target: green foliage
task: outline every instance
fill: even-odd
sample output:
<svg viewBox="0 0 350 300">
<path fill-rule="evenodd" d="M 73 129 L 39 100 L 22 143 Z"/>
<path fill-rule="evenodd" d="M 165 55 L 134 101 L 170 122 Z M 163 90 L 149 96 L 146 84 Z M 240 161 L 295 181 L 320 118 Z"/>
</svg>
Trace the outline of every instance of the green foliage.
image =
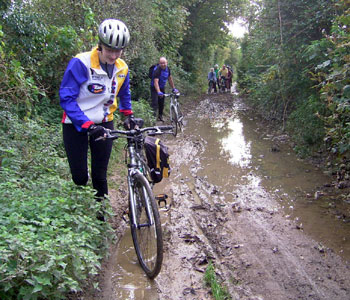
<svg viewBox="0 0 350 300">
<path fill-rule="evenodd" d="M 218 281 L 215 271 L 215 269 L 212 262 L 210 261 L 208 266 L 204 275 L 204 280 L 207 286 L 209 286 L 211 289 L 212 294 L 215 300 L 228 300 L 232 298 L 230 296 L 226 289 L 222 287 L 220 283 Z"/>
<path fill-rule="evenodd" d="M 183 6 L 183 2 L 176 0 L 170 0 L 166 1 L 158 0 L 153 0 L 153 7 L 156 12 L 156 16 L 155 23 L 156 27 L 155 36 L 157 36 L 156 42 L 156 46 L 159 52 L 164 56 L 174 58 L 176 57 L 178 49 L 181 46 L 184 35 L 184 31 L 186 30 L 186 25 L 185 21 L 188 14 L 187 10 Z"/>
<path fill-rule="evenodd" d="M 155 119 L 152 108 L 151 109 L 150 102 L 143 99 L 138 100 L 140 101 L 134 101 L 132 104 L 133 110 L 135 117 L 141 118 L 143 119 L 145 123 L 145 127 L 148 126 L 153 126 L 154 122 L 155 124 Z"/>
<path fill-rule="evenodd" d="M 283 0 L 276 1 L 264 0 L 258 5 L 254 3 L 249 10 L 249 34 L 245 38 L 242 44 L 242 57 L 238 71 L 238 85 L 242 94 L 246 94 L 252 105 L 268 120 L 278 120 L 284 129 L 287 124 L 300 148 L 322 145 L 324 134 L 322 127 L 324 122 L 314 115 L 319 111 L 320 115 L 326 112 L 318 94 L 313 88 L 314 82 L 310 76 L 316 66 L 323 62 L 326 55 L 325 50 L 329 46 L 325 42 L 319 43 L 323 32 L 328 32 L 331 26 L 331 22 L 334 17 L 334 7 L 327 1 L 313 1 L 308 3 L 302 0 L 292 2 Z M 315 134 L 309 132 L 315 129 Z"/>
<path fill-rule="evenodd" d="M 303 102 L 291 113 L 287 123 L 287 130 L 291 133 L 294 140 L 297 144 L 297 152 L 302 156 L 310 155 L 313 151 L 318 149 L 322 146 L 322 142 L 325 134 L 324 123 L 319 116 L 324 115 L 326 110 L 325 104 L 320 103 L 319 99 L 315 96 L 310 96 L 307 102 Z"/>
<path fill-rule="evenodd" d="M 61 80 L 66 66 L 71 57 L 82 50 L 83 42 L 88 49 L 97 44 L 95 39 L 91 30 L 91 26 L 96 27 L 91 10 L 87 8 L 82 10 L 83 24 L 86 24 L 84 29 L 81 27 L 73 27 L 71 22 L 58 26 L 54 24 L 46 23 L 42 22 L 47 18 L 38 12 L 41 10 L 29 9 L 32 7 L 18 2 L 5 19 L 5 26 L 4 26 L 7 48 L 7 52 L 17 59 L 23 67 L 24 72 L 30 74 L 38 86 L 43 86 L 49 97 L 53 97 L 57 92 Z M 48 11 L 52 12 L 52 8 Z"/>
<path fill-rule="evenodd" d="M 64 71 L 70 59 L 79 52 L 82 47 L 83 42 L 79 37 L 77 33 L 73 27 L 68 25 L 62 27 L 58 27 L 51 25 L 48 30 L 45 40 L 45 47 L 42 48 L 42 54 L 37 71 L 38 72 L 37 76 L 41 83 L 49 90 L 50 94 L 56 94 L 63 76 Z M 57 62 L 61 62 L 58 65 Z"/>
<path fill-rule="evenodd" d="M 350 157 L 350 79 L 349 75 L 350 59 L 350 34 L 348 29 L 350 24 L 350 20 L 349 16 L 350 12 L 347 1 L 343 0 L 337 2 L 337 8 L 339 12 L 339 16 L 335 20 L 330 34 L 320 41 L 320 45 L 328 45 L 324 61 L 318 64 L 313 74 L 313 78 L 317 83 L 321 97 L 328 109 L 327 114 L 321 116 L 326 125 L 326 140 L 330 156 L 334 163 L 339 163 L 345 158 Z"/>
<path fill-rule="evenodd" d="M 7 56 L 4 52 L 0 57 L 0 99 L 8 101 L 7 106 L 11 106 L 21 118 L 28 118 L 35 113 L 35 108 L 41 97 L 45 97 L 45 92 L 36 85 L 33 77 L 27 76 L 24 69 L 19 61 L 8 55 Z"/>
<path fill-rule="evenodd" d="M 100 267 L 100 261 L 106 252 L 108 236 L 112 236 L 110 227 L 108 223 L 102 223 L 96 219 L 96 212 L 101 208 L 94 198 L 94 191 L 88 187 L 77 187 L 69 180 L 68 167 L 64 155 L 59 127 L 50 127 L 43 123 L 30 120 L 22 123 L 16 115 L 7 110 L 2 100 L 0 117 L 0 204 L 2 208 L 0 214 L 0 299 L 63 299 L 66 293 L 81 290 L 87 277 L 95 275 Z M 107 206 L 107 215 L 111 209 Z"/>
<path fill-rule="evenodd" d="M 193 84 L 199 77 L 203 76 L 203 67 L 204 65 L 207 71 L 208 65 L 208 57 L 210 57 L 210 46 L 215 46 L 222 47 L 227 44 L 228 29 L 226 25 L 227 23 L 231 22 L 238 12 L 239 6 L 241 3 L 237 1 L 222 0 L 218 1 L 194 1 L 185 7 L 188 11 L 186 34 L 185 34 L 183 43 L 179 51 L 183 58 L 184 69 L 192 75 L 190 79 Z"/>
<path fill-rule="evenodd" d="M 4 11 L 10 6 L 11 2 L 11 0 L 2 0 L 0 3 L 0 12 L 3 11 Z"/>
<path fill-rule="evenodd" d="M 42 23 L 40 14 L 34 12 L 30 14 L 22 4 L 22 0 L 12 4 L 12 9 L 8 11 L 3 21 L 4 38 L 7 48 L 7 53 L 13 53 L 17 60 L 21 61 L 22 65 L 27 66 L 33 71 L 35 70 L 34 66 L 41 60 L 42 54 L 42 46 L 45 42 L 45 38 L 47 34 L 47 27 Z"/>
</svg>

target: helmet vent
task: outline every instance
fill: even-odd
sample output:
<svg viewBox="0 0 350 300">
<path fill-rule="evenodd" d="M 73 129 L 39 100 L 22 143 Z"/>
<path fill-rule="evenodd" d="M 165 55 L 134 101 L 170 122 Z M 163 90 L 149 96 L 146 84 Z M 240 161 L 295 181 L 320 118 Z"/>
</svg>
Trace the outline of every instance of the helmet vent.
<svg viewBox="0 0 350 300">
<path fill-rule="evenodd" d="M 99 36 L 100 42 L 113 49 L 122 49 L 127 46 L 129 42 L 130 36 L 128 29 L 122 21 L 113 19 L 107 19 L 101 23 L 99 27 Z"/>
</svg>

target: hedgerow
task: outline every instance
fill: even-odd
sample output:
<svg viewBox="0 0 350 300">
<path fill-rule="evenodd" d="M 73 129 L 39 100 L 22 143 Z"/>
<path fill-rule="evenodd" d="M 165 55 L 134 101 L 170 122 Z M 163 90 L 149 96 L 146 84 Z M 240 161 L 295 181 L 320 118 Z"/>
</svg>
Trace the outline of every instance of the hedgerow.
<svg viewBox="0 0 350 300">
<path fill-rule="evenodd" d="M 94 191 L 89 187 L 77 187 L 70 180 L 68 167 L 63 150 L 59 125 L 50 126 L 39 120 L 20 121 L 15 113 L 3 109 L 0 113 L 0 285 L 0 299 L 63 299 L 68 293 L 81 290 L 87 278 L 96 274 L 100 267 L 101 259 L 105 256 L 109 241 L 113 234 L 108 222 L 97 221 L 96 213 L 100 208 L 100 204 L 94 200 Z M 107 217 L 112 213 L 106 202 Z M 4 109 L 3 101 L 0 100 L 0 105 Z"/>
</svg>

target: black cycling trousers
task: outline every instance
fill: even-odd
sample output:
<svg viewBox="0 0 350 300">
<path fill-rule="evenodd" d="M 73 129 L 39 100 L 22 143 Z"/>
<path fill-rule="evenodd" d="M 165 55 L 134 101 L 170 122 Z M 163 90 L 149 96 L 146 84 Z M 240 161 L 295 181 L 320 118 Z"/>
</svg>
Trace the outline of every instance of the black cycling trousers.
<svg viewBox="0 0 350 300">
<path fill-rule="evenodd" d="M 155 88 L 153 87 L 151 87 L 151 97 L 152 103 L 151 101 L 151 106 L 155 114 L 155 116 L 158 110 L 158 115 L 161 116 L 163 115 L 165 99 L 165 97 L 159 97 L 157 92 Z M 165 93 L 165 89 L 164 88 L 160 88 L 160 90 L 164 93 Z"/>
<path fill-rule="evenodd" d="M 73 182 L 78 185 L 86 185 L 88 181 L 88 149 L 90 145 L 91 159 L 91 176 L 93 187 L 96 191 L 96 197 L 101 199 L 104 195 L 108 195 L 107 174 L 107 169 L 112 147 L 113 141 L 108 139 L 103 141 L 95 141 L 87 135 L 87 132 L 78 132 L 73 124 L 63 124 L 63 139 L 72 177 Z M 106 128 L 113 129 L 113 121 L 97 124 Z"/>
</svg>

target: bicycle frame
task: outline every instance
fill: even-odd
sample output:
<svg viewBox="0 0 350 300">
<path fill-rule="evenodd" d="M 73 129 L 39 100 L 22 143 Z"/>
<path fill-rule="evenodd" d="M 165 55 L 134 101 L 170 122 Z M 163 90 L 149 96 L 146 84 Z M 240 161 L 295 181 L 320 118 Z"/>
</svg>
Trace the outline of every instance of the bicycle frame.
<svg viewBox="0 0 350 300">
<path fill-rule="evenodd" d="M 129 161 L 129 163 L 126 162 L 128 167 L 128 174 L 127 178 L 130 206 L 131 211 L 132 209 L 132 226 L 138 227 L 142 225 L 138 224 L 135 218 L 136 214 L 136 204 L 134 192 L 133 187 L 133 179 L 136 174 L 141 174 L 147 178 L 147 169 L 148 167 L 142 153 L 144 137 L 143 136 L 143 132 L 151 131 L 153 135 L 157 135 L 172 132 L 167 132 L 167 130 L 171 130 L 173 128 L 170 126 L 160 126 L 156 127 L 151 127 L 129 131 L 115 130 L 109 131 L 106 138 L 115 139 L 119 137 L 123 137 L 128 139 L 127 149 Z M 150 204 L 147 198 L 147 205 L 146 209 L 148 217 L 152 216 Z M 150 217 L 151 223 L 146 225 L 144 223 L 143 225 L 148 226 L 153 225 L 154 220 Z M 150 181 L 150 186 L 154 185 Z M 114 134 L 120 134 L 118 135 L 112 135 Z"/>
<path fill-rule="evenodd" d="M 119 130 L 106 130 L 105 136 L 95 140 L 106 139 L 114 139 L 122 137 L 128 139 L 126 150 L 128 154 L 125 158 L 128 169 L 127 179 L 129 199 L 129 223 L 135 250 L 137 256 L 141 267 L 149 278 L 154 279 L 160 272 L 163 259 L 163 247 L 162 232 L 159 212 L 152 189 L 153 184 L 149 176 L 149 169 L 145 159 L 143 151 L 145 138 L 144 133 L 148 132 L 149 135 L 157 135 L 167 133 L 172 134 L 172 126 L 159 126 L 143 128 L 138 128 L 137 124 L 141 124 L 140 127 L 142 127 L 143 119 L 135 119 L 135 128 L 127 131 Z"/>
</svg>

